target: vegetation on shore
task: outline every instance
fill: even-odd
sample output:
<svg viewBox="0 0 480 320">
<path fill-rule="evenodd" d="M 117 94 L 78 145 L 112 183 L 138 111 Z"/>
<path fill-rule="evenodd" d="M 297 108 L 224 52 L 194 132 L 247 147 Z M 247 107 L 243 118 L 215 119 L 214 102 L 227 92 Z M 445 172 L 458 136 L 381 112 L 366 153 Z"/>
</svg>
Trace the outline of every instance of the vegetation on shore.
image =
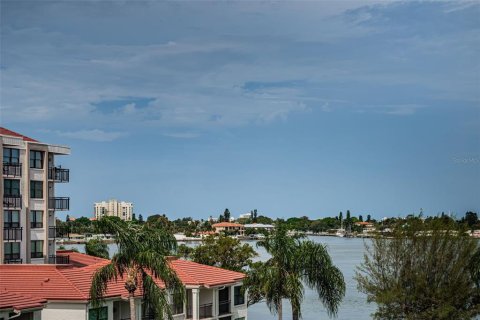
<svg viewBox="0 0 480 320">
<path fill-rule="evenodd" d="M 378 237 L 367 243 L 364 261 L 358 268 L 356 275 L 359 290 L 367 294 L 368 301 L 377 303 L 377 309 L 374 315 L 375 319 L 470 319 L 480 314 L 480 248 L 476 240 L 466 235 L 464 226 L 460 227 L 454 222 L 447 218 L 431 219 L 425 222 L 416 217 L 412 217 L 394 226 L 391 237 L 387 238 Z"/>
</svg>

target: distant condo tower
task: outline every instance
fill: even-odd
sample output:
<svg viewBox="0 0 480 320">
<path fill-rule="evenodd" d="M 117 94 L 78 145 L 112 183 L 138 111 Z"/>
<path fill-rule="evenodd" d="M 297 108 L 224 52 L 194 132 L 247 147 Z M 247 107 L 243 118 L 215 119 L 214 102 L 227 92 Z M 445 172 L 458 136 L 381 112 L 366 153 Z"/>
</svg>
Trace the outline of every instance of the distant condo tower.
<svg viewBox="0 0 480 320">
<path fill-rule="evenodd" d="M 57 156 L 70 154 L 70 147 L 46 144 L 7 129 L 0 127 L 0 146 L 3 156 L 3 160 L 0 164 L 2 171 L 2 187 L 0 187 L 0 195 L 3 200 L 3 204 L 0 208 L 0 251 L 0 264 L 11 264 L 15 263 L 32 264 L 59 263 L 55 251 L 55 238 L 66 236 L 66 231 L 56 226 L 55 211 L 69 210 L 70 198 L 57 195 L 55 191 L 55 184 L 69 182 L 69 170 L 56 164 Z"/>
<path fill-rule="evenodd" d="M 95 219 L 99 219 L 104 216 L 114 216 L 118 217 L 123 220 L 129 221 L 132 220 L 133 207 L 133 203 L 123 201 L 119 201 L 115 199 L 110 199 L 112 200 L 94 203 L 94 207 Z"/>
</svg>

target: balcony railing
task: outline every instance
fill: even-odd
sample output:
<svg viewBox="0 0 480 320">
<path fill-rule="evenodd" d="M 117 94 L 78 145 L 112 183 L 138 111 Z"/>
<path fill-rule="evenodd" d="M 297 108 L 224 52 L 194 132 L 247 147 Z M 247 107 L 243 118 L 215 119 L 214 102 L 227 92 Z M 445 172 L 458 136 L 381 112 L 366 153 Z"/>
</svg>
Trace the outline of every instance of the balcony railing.
<svg viewBox="0 0 480 320">
<path fill-rule="evenodd" d="M 30 226 L 32 229 L 43 228 L 43 222 L 32 222 L 31 221 Z"/>
<path fill-rule="evenodd" d="M 53 227 L 49 227 L 48 234 L 48 236 L 50 239 L 59 238 L 69 237 L 69 229 L 65 227 L 59 227 L 51 226 Z"/>
<path fill-rule="evenodd" d="M 5 228 L 4 226 L 3 240 L 6 241 L 22 241 L 22 232 L 23 228 L 21 227 L 10 227 Z"/>
<path fill-rule="evenodd" d="M 69 169 L 65 169 L 60 167 L 53 167 L 48 169 L 48 178 L 49 180 L 53 180 L 55 182 L 69 182 Z"/>
<path fill-rule="evenodd" d="M 3 175 L 13 177 L 21 177 L 22 169 L 22 164 L 20 163 L 3 163 Z"/>
<path fill-rule="evenodd" d="M 9 254 L 5 254 L 4 257 L 4 263 L 7 264 L 20 264 L 23 262 L 21 258 L 20 257 L 20 253 L 13 253 Z"/>
<path fill-rule="evenodd" d="M 4 195 L 3 200 L 3 207 L 6 208 L 21 208 L 22 206 L 22 200 L 21 195 Z"/>
<path fill-rule="evenodd" d="M 219 301 L 219 315 L 226 314 L 230 313 L 230 300 L 227 300 L 223 301 Z"/>
<path fill-rule="evenodd" d="M 56 197 L 52 198 L 49 198 L 49 209 L 58 210 L 69 210 L 69 204 L 70 198 L 68 197 Z"/>
<path fill-rule="evenodd" d="M 49 264 L 68 264 L 70 263 L 68 254 L 67 256 L 50 255 L 48 261 Z"/>
<path fill-rule="evenodd" d="M 43 258 L 44 256 L 43 252 L 31 252 L 31 258 Z"/>
<path fill-rule="evenodd" d="M 213 304 L 211 303 L 207 304 L 204 304 L 199 306 L 198 314 L 200 319 L 209 318 L 213 317 Z M 187 318 L 192 318 L 193 316 L 193 310 L 192 306 L 188 306 L 187 309 Z"/>
</svg>

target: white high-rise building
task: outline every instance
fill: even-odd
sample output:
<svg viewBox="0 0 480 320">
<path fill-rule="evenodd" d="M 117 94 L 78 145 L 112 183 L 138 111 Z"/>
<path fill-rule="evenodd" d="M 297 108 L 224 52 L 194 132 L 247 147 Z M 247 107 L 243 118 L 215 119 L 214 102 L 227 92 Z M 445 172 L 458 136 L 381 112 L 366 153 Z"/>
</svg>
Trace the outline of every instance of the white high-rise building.
<svg viewBox="0 0 480 320">
<path fill-rule="evenodd" d="M 70 198 L 57 196 L 55 190 L 55 183 L 69 182 L 69 170 L 56 165 L 56 159 L 58 155 L 70 155 L 70 147 L 46 144 L 7 129 L 0 127 L 0 150 L 3 155 L 3 160 L 0 164 L 3 180 L 0 186 L 0 195 L 4 203 L 0 208 L 0 263 L 30 263 L 34 264 L 53 263 L 66 263 L 55 255 L 55 238 L 66 236 L 67 230 L 56 227 L 55 212 L 61 210 L 69 210 Z"/>
<path fill-rule="evenodd" d="M 129 221 L 132 220 L 133 209 L 133 205 L 131 202 L 119 201 L 115 199 L 110 199 L 112 200 L 94 203 L 94 209 L 95 219 L 99 219 L 104 216 L 115 216 L 120 218 L 120 219 Z"/>
</svg>

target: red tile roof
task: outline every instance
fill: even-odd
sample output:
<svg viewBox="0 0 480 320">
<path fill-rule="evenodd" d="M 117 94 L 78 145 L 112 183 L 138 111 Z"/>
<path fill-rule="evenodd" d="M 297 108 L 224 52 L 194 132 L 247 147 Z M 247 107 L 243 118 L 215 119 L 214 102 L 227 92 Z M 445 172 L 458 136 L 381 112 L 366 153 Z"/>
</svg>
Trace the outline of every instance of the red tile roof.
<svg viewBox="0 0 480 320">
<path fill-rule="evenodd" d="M 90 265 L 93 265 L 102 262 L 108 262 L 109 260 L 85 254 L 70 250 L 58 250 L 57 249 L 56 254 L 60 256 L 69 256 L 70 263 L 74 266 L 77 267 L 82 267 Z"/>
<path fill-rule="evenodd" d="M 36 140 L 18 133 L 10 130 L 3 127 L 0 127 L 0 135 L 4 135 L 11 136 L 19 138 L 21 138 L 25 141 L 35 142 L 39 142 Z"/>
<path fill-rule="evenodd" d="M 16 311 L 30 309 L 38 309 L 43 308 L 46 300 L 42 298 L 31 297 L 33 296 L 22 295 L 7 291 L 0 291 L 0 310 L 6 310 L 12 309 Z"/>
<path fill-rule="evenodd" d="M 109 263 L 110 260 L 92 257 L 79 253 L 64 250 L 56 253 L 60 255 L 70 255 L 71 266 L 60 265 L 18 265 L 12 264 L 0 265 L 0 290 L 8 290 L 17 294 L 52 300 L 73 300 L 88 301 L 92 277 L 96 270 Z M 210 287 L 236 283 L 244 278 L 245 274 L 183 260 L 170 260 L 170 264 L 184 285 L 201 286 Z M 112 297 L 121 296 L 127 299 L 128 293 L 124 287 L 124 282 L 120 278 L 109 283 L 105 297 Z M 158 286 L 165 287 L 162 279 L 154 279 Z M 143 295 L 141 286 L 136 292 L 136 296 Z"/>
<path fill-rule="evenodd" d="M 212 225 L 212 227 L 216 228 L 217 227 L 243 227 L 243 225 L 242 224 L 226 222 L 220 222 L 222 223 L 217 223 Z"/>
</svg>

